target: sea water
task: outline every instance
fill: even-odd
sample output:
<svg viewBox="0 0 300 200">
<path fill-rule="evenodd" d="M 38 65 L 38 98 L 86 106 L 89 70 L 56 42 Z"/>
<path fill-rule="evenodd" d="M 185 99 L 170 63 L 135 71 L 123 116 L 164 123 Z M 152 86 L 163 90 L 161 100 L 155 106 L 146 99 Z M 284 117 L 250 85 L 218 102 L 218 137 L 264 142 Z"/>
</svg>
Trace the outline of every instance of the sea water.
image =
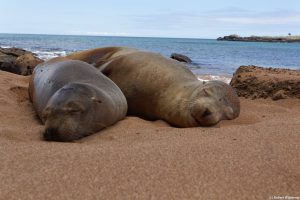
<svg viewBox="0 0 300 200">
<path fill-rule="evenodd" d="M 15 34 L 0 34 L 0 47 L 16 47 L 25 49 L 34 52 L 41 58 L 45 60 L 58 56 L 63 56 L 76 51 L 109 46 L 126 46 L 159 53 L 167 57 L 174 53 L 184 54 L 192 59 L 193 63 L 187 66 L 196 74 L 204 79 L 220 79 L 227 82 L 238 67 L 242 65 L 254 65 L 268 67 L 288 68 L 293 69 L 300 70 L 300 43 L 277 43 L 255 42 L 241 42 L 219 41 L 212 39 L 194 39 L 172 38 L 156 38 L 134 37 L 120 37 L 98 36 L 80 36 L 58 35 Z"/>
</svg>

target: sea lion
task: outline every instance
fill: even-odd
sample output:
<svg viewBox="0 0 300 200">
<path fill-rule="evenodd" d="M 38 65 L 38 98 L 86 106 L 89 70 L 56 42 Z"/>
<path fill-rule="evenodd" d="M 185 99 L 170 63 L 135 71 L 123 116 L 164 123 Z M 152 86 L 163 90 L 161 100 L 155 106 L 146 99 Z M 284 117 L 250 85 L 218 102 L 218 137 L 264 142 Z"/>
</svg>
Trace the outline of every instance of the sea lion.
<svg viewBox="0 0 300 200">
<path fill-rule="evenodd" d="M 195 75 L 183 64 L 155 53 L 142 51 L 135 49 L 120 47 L 109 47 L 83 51 L 68 55 L 67 58 L 84 61 L 94 65 L 118 85 L 126 97 L 128 104 L 128 114 L 133 115 L 152 120 L 162 119 L 174 126 L 181 127 L 209 126 L 217 124 L 220 120 L 229 119 L 233 119 L 239 116 L 240 108 L 239 100 L 235 90 L 228 85 L 220 81 L 211 81 L 205 82 L 199 81 Z"/>
<path fill-rule="evenodd" d="M 29 95 L 35 109 L 39 117 L 45 125 L 44 140 L 65 141 L 72 141 L 91 134 L 111 125 L 124 118 L 127 112 L 127 103 L 125 97 L 117 85 L 91 65 L 84 62 L 58 58 L 39 65 L 35 68 L 29 85 Z"/>
</svg>

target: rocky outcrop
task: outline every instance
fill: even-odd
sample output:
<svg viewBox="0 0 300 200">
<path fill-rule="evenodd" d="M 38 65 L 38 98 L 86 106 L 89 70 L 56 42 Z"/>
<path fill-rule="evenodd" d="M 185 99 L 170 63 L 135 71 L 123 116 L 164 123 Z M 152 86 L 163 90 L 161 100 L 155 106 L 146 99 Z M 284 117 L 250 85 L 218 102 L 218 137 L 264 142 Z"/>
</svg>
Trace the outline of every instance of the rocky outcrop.
<svg viewBox="0 0 300 200">
<path fill-rule="evenodd" d="M 25 49 L 18 48 L 12 47 L 14 48 L 0 48 L 0 52 L 4 54 L 13 56 L 17 57 L 25 54 L 33 54 L 32 52 L 24 50 Z"/>
<path fill-rule="evenodd" d="M 171 54 L 170 58 L 171 56 L 171 58 L 176 60 L 180 62 L 191 63 L 192 63 L 192 60 L 188 57 L 184 55 L 175 53 L 174 53 L 172 54 Z"/>
<path fill-rule="evenodd" d="M 259 36 L 241 37 L 237 35 L 228 35 L 230 36 L 226 36 L 217 38 L 217 40 L 222 41 L 236 41 L 253 42 L 300 42 L 300 36 L 295 36 L 277 37 L 271 37 L 265 36 L 263 37 Z"/>
<path fill-rule="evenodd" d="M 222 41 L 239 41 L 239 40 L 241 37 L 237 35 L 233 34 L 235 35 L 231 35 L 217 38 L 217 40 Z"/>
<path fill-rule="evenodd" d="M 32 72 L 35 66 L 44 61 L 35 56 L 36 55 L 31 52 L 22 49 L 16 48 L 0 48 L 0 70 L 6 71 L 17 74 L 24 75 L 28 75 L 32 74 Z"/>
<path fill-rule="evenodd" d="M 236 71 L 230 83 L 230 85 L 236 89 L 239 96 L 253 99 L 260 98 L 271 98 L 275 100 L 287 98 L 300 98 L 300 70 L 295 70 L 272 68 L 266 68 L 254 66 L 240 66 Z"/>
<path fill-rule="evenodd" d="M 32 54 L 26 54 L 19 56 L 15 61 L 15 65 L 19 68 L 20 72 L 20 74 L 24 75 L 28 75 L 32 74 L 34 68 L 39 64 L 43 62 L 43 61 Z"/>
</svg>

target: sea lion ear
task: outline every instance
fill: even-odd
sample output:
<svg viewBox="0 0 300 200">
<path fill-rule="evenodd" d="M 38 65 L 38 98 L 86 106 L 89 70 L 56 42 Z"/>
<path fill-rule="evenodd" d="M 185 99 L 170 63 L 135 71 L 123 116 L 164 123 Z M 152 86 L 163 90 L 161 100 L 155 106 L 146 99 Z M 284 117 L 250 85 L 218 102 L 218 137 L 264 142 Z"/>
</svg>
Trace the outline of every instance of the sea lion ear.
<svg viewBox="0 0 300 200">
<path fill-rule="evenodd" d="M 94 102 L 98 103 L 102 103 L 102 101 L 96 97 L 91 97 L 91 100 Z"/>
</svg>

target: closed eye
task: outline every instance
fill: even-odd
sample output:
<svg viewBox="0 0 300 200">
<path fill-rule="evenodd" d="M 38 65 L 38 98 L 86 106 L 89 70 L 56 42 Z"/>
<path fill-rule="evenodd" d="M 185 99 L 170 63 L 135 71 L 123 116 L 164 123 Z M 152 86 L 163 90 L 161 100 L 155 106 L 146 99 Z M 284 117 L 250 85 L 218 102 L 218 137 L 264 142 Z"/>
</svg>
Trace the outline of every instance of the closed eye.
<svg viewBox="0 0 300 200">
<path fill-rule="evenodd" d="M 68 111 L 72 114 L 74 114 L 79 113 L 83 110 L 79 109 L 72 109 Z"/>
<path fill-rule="evenodd" d="M 74 114 L 82 112 L 84 109 L 81 105 L 81 104 L 73 102 L 69 102 L 64 110 L 71 114 Z"/>
<path fill-rule="evenodd" d="M 70 107 L 72 108 L 67 108 L 66 110 L 68 114 L 73 115 L 80 114 L 78 113 L 84 112 L 82 111 L 84 110 L 79 107 Z"/>
</svg>

